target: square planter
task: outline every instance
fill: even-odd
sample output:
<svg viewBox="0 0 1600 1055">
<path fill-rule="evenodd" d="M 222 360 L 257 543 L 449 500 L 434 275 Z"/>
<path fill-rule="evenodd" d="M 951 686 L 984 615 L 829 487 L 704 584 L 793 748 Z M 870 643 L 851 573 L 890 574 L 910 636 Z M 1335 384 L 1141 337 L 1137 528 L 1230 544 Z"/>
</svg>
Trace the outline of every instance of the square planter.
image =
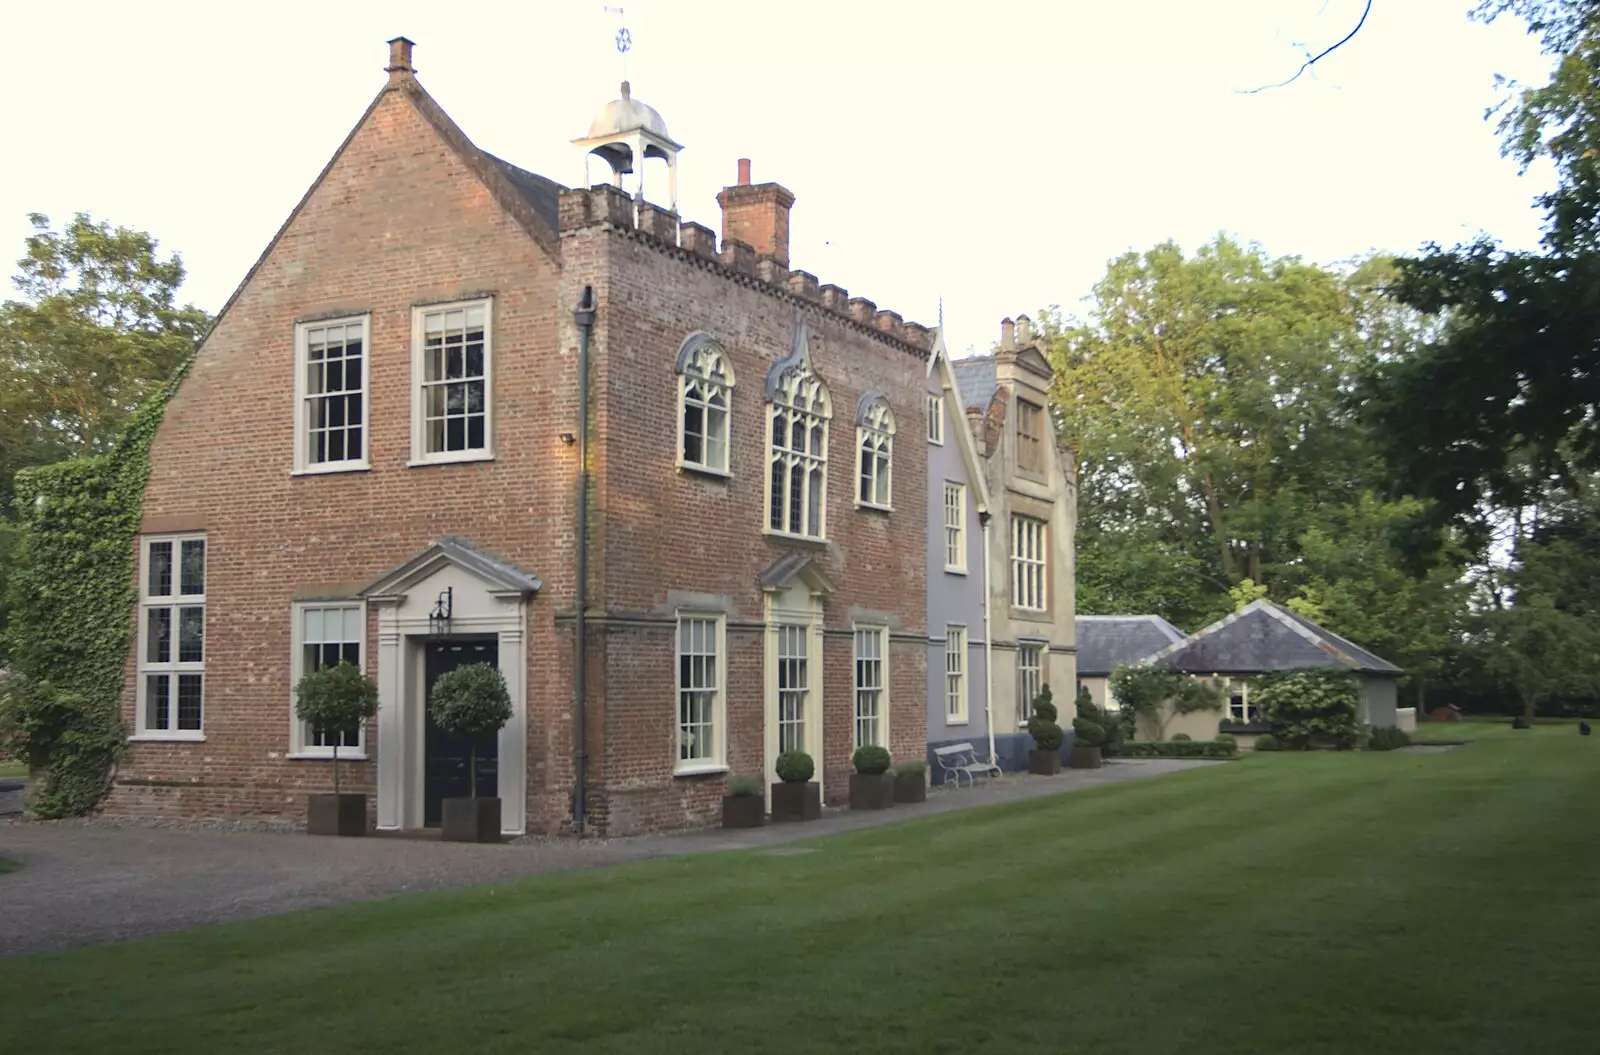
<svg viewBox="0 0 1600 1055">
<path fill-rule="evenodd" d="M 1103 761 L 1103 753 L 1101 748 L 1097 746 L 1086 746 L 1074 745 L 1071 751 L 1069 762 L 1070 768 L 1077 769 L 1092 769 L 1101 768 Z"/>
<path fill-rule="evenodd" d="M 1061 763 L 1059 751 L 1050 751 L 1035 749 L 1030 749 L 1028 759 L 1029 774 L 1050 776 L 1061 772 Z"/>
<path fill-rule="evenodd" d="M 821 819 L 820 785 L 815 782 L 797 783 L 780 783 L 771 784 L 772 818 L 773 822 L 808 821 Z"/>
<path fill-rule="evenodd" d="M 906 774 L 896 774 L 894 778 L 894 802 L 901 804 L 926 802 L 928 785 L 925 773 L 908 773 Z"/>
<path fill-rule="evenodd" d="M 879 810 L 892 807 L 895 802 L 895 787 L 893 774 L 887 772 L 879 774 L 865 775 L 857 773 L 850 774 L 849 793 L 849 804 L 851 810 Z"/>
<path fill-rule="evenodd" d="M 313 794 L 308 796 L 307 833 L 311 835 L 350 836 L 361 836 L 367 834 L 367 795 L 358 793 L 342 793 L 338 794 Z"/>
<path fill-rule="evenodd" d="M 763 826 L 765 819 L 765 804 L 759 795 L 725 795 L 722 800 L 722 827 L 728 829 L 755 828 Z"/>
<path fill-rule="evenodd" d="M 490 843 L 501 842 L 501 800 L 497 797 L 490 798 L 482 797 L 476 798 L 466 797 L 462 798 L 447 798 L 442 801 L 442 822 L 441 839 L 445 841 Z"/>
</svg>

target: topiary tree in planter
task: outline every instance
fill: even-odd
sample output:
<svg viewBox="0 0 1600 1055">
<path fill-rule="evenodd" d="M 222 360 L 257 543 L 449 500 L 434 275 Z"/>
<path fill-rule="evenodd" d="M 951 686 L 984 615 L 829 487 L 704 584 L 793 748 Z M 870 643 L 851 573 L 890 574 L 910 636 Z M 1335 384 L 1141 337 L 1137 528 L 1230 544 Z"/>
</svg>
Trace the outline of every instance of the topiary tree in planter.
<svg viewBox="0 0 1600 1055">
<path fill-rule="evenodd" d="M 727 828 L 747 828 L 760 827 L 764 823 L 765 807 L 762 794 L 763 788 L 761 780 L 755 776 L 742 775 L 731 777 L 728 781 L 727 790 L 722 803 L 722 827 Z"/>
<path fill-rule="evenodd" d="M 470 796 L 462 798 L 446 798 L 442 804 L 442 838 L 448 841 L 497 842 L 501 839 L 501 800 L 497 797 L 479 797 L 477 793 L 476 740 L 498 732 L 512 717 L 512 707 L 504 678 L 496 667 L 486 663 L 461 665 L 439 676 L 429 694 L 429 713 L 442 730 L 469 739 L 469 768 Z"/>
<path fill-rule="evenodd" d="M 1050 686 L 1046 683 L 1034 700 L 1032 716 L 1028 719 L 1027 728 L 1036 745 L 1029 753 L 1029 772 L 1038 775 L 1051 775 L 1061 772 L 1060 750 L 1064 740 L 1064 734 L 1057 721 L 1058 713 Z"/>
<path fill-rule="evenodd" d="M 351 662 L 341 663 L 305 673 L 295 687 L 297 717 L 314 729 L 326 730 L 332 734 L 333 794 L 313 794 L 308 796 L 307 831 L 316 835 L 365 835 L 367 828 L 367 796 L 363 793 L 343 794 L 341 784 L 341 772 L 338 754 L 342 731 L 358 727 L 377 713 L 378 691 L 376 684 Z"/>
<path fill-rule="evenodd" d="M 1074 741 L 1068 764 L 1075 769 L 1087 769 L 1100 768 L 1103 761 L 1103 749 L 1106 738 L 1104 727 L 1097 720 L 1080 716 L 1073 719 Z"/>
<path fill-rule="evenodd" d="M 820 786 L 811 780 L 816 768 L 812 757 L 804 751 L 793 750 L 780 753 L 774 767 L 780 782 L 771 785 L 772 817 L 774 822 L 817 820 L 821 817 Z"/>
<path fill-rule="evenodd" d="M 852 759 L 854 770 L 850 778 L 850 809 L 883 809 L 891 807 L 895 803 L 894 788 L 894 775 L 888 772 L 891 764 L 891 754 L 883 747 L 874 745 L 864 745 L 856 750 Z"/>
<path fill-rule="evenodd" d="M 1114 757 L 1122 753 L 1122 747 L 1125 737 L 1123 722 L 1118 714 L 1095 704 L 1087 686 L 1080 686 L 1075 699 L 1076 717 L 1088 720 L 1100 726 L 1103 732 L 1100 742 L 1102 757 Z M 1079 741 L 1075 736 L 1075 747 Z"/>
</svg>

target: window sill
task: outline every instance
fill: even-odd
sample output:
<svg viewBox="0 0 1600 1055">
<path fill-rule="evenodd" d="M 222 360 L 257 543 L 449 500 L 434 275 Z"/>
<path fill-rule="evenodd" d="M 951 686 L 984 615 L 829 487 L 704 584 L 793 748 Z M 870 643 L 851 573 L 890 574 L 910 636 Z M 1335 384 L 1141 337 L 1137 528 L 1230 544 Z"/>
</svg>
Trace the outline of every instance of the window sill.
<svg viewBox="0 0 1600 1055">
<path fill-rule="evenodd" d="M 893 513 L 893 506 L 864 502 L 857 500 L 855 504 L 856 508 L 860 511 L 881 513 L 886 515 Z"/>
<path fill-rule="evenodd" d="M 827 545 L 826 537 L 799 535 L 764 527 L 762 531 L 763 535 L 776 541 L 799 544 L 821 548 Z"/>
<path fill-rule="evenodd" d="M 947 717 L 945 720 L 945 726 L 967 726 L 971 720 L 967 717 L 957 718 L 951 718 Z"/>
<path fill-rule="evenodd" d="M 1051 616 L 1048 609 L 1031 609 L 1012 606 L 1009 613 L 1010 619 L 1046 622 L 1051 622 Z"/>
<path fill-rule="evenodd" d="M 420 467 L 466 463 L 493 461 L 495 456 L 491 451 L 457 452 L 449 455 L 431 455 L 418 458 L 414 458 L 407 462 L 407 467 Z"/>
<path fill-rule="evenodd" d="M 730 767 L 721 763 L 703 763 L 674 768 L 673 777 L 690 777 L 723 774 L 729 772 Z"/>
<path fill-rule="evenodd" d="M 969 574 L 968 569 L 963 567 L 958 567 L 947 565 L 944 568 L 944 573 L 949 574 L 965 576 Z"/>
<path fill-rule="evenodd" d="M 347 462 L 297 468 L 291 471 L 290 477 L 330 475 L 342 473 L 370 471 L 371 467 L 368 462 Z"/>
<path fill-rule="evenodd" d="M 287 754 L 282 758 L 291 761 L 305 760 L 326 761 L 332 761 L 334 757 L 331 751 L 326 752 L 316 751 L 300 751 Z M 370 760 L 364 751 L 360 753 L 340 753 L 337 760 L 341 762 L 362 762 Z"/>
<path fill-rule="evenodd" d="M 203 731 L 177 731 L 169 732 L 144 732 L 135 734 L 128 737 L 128 742 L 180 742 L 185 743 L 204 742 L 206 737 Z"/>
<path fill-rule="evenodd" d="M 732 476 L 731 471 L 718 469 L 712 467 L 679 461 L 676 468 L 681 473 L 721 480 L 731 480 Z"/>
<path fill-rule="evenodd" d="M 943 439 L 936 439 L 929 437 L 928 444 L 936 446 L 945 446 Z"/>
</svg>

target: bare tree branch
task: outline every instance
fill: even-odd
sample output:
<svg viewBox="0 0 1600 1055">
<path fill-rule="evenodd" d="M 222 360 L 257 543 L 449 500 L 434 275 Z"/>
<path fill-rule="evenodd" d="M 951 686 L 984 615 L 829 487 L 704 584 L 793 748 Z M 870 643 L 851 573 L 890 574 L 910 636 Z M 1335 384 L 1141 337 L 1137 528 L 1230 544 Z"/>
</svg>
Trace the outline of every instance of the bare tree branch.
<svg viewBox="0 0 1600 1055">
<path fill-rule="evenodd" d="M 1373 0 L 1368 0 L 1356 25 L 1342 38 L 1316 55 L 1310 57 L 1288 78 L 1278 83 L 1265 85 L 1252 89 L 1239 90 L 1239 94 L 1254 94 L 1264 91 L 1284 87 L 1296 81 L 1319 61 L 1351 40 L 1361 29 L 1367 19 L 1373 4 Z"/>
</svg>

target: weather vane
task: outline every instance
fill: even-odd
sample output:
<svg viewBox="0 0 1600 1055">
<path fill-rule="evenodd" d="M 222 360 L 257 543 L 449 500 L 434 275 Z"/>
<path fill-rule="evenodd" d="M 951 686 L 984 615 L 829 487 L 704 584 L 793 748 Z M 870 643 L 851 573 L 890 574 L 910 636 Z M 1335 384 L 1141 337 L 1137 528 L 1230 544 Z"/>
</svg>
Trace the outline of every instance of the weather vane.
<svg viewBox="0 0 1600 1055">
<path fill-rule="evenodd" d="M 632 48 L 632 34 L 625 24 L 625 13 L 622 7 L 604 6 L 605 13 L 615 13 L 619 19 L 619 27 L 615 35 L 615 43 L 616 49 L 622 58 L 623 80 L 627 79 L 627 54 Z"/>
</svg>

